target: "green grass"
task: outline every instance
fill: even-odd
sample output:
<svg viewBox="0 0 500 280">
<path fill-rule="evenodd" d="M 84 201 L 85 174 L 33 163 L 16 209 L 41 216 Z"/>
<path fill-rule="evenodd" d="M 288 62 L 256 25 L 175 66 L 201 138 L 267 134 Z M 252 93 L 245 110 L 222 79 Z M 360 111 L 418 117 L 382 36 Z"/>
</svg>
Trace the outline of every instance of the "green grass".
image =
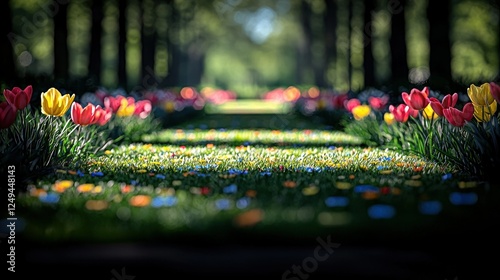
<svg viewBox="0 0 500 280">
<path fill-rule="evenodd" d="M 457 173 L 452 175 L 452 169 L 416 157 L 379 149 L 332 147 L 295 147 L 212 145 L 194 146 L 136 144 L 117 147 L 101 156 L 90 159 L 86 165 L 73 169 L 64 169 L 33 184 L 18 199 L 19 211 L 27 225 L 24 233 L 29 239 L 59 242 L 68 241 L 105 241 L 140 240 L 190 235 L 224 235 L 236 232 L 259 234 L 312 235 L 324 230 L 334 230 L 346 234 L 374 230 L 395 234 L 403 229 L 398 225 L 405 223 L 404 230 L 433 226 L 436 216 L 419 213 L 419 204 L 425 201 L 438 201 L 442 208 L 440 215 L 464 218 L 463 206 L 451 205 L 449 198 L 453 192 L 482 193 L 484 186 L 479 183 L 470 189 L 460 189 L 464 184 Z M 372 205 L 391 206 L 397 213 L 388 219 L 371 219 L 368 212 Z M 340 197 L 349 201 L 346 206 L 331 207 L 325 201 L 331 197 Z M 57 197 L 57 202 L 46 200 Z M 161 201 L 163 206 L 156 207 Z"/>
</svg>

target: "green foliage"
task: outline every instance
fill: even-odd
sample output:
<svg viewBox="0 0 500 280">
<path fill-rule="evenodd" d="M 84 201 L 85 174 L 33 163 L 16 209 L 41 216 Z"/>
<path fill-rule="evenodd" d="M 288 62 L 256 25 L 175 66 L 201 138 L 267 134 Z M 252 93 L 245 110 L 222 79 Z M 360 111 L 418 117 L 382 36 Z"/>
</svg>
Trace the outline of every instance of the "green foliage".
<svg viewBox="0 0 500 280">
<path fill-rule="evenodd" d="M 0 131 L 2 142 L 0 149 L 0 166 L 16 165 L 22 178 L 27 181 L 35 177 L 49 172 L 57 165 L 72 158 L 72 154 L 68 151 L 61 149 L 61 143 L 65 142 L 74 129 L 68 119 L 44 116 L 38 111 L 32 112 L 27 109 L 20 111 L 16 121 L 11 127 Z"/>
<path fill-rule="evenodd" d="M 113 115 L 112 119 L 106 124 L 101 129 L 108 132 L 110 140 L 111 138 L 115 144 L 124 143 L 122 144 L 127 144 L 135 142 L 141 142 L 143 135 L 158 131 L 161 127 L 161 122 L 152 115 L 148 115 L 146 118 L 142 119 L 135 115 L 123 117 L 119 117 L 115 115 Z"/>
</svg>

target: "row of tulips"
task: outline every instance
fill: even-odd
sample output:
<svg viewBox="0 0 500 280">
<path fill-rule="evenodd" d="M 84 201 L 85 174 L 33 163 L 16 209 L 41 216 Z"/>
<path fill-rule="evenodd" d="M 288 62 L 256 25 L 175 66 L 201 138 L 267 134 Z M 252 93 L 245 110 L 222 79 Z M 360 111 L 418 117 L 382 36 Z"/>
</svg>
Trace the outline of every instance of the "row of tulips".
<svg viewBox="0 0 500 280">
<path fill-rule="evenodd" d="M 136 100 L 132 97 L 119 96 L 104 96 L 103 105 L 90 103 L 83 105 L 75 100 L 76 94 L 62 94 L 57 88 L 51 88 L 40 94 L 40 110 L 36 110 L 30 106 L 33 94 L 33 87 L 29 85 L 23 89 L 19 87 L 4 89 L 3 94 L 6 101 L 0 102 L 0 153 L 1 157 L 0 164 L 1 168 L 8 164 L 18 164 L 22 174 L 34 174 L 37 170 L 50 169 L 71 161 L 77 161 L 86 155 L 104 150 L 108 146 L 123 136 L 122 134 L 134 127 L 140 127 L 147 128 L 151 121 L 152 103 L 148 100 Z"/>
<path fill-rule="evenodd" d="M 414 88 L 409 92 L 402 92 L 400 98 L 401 104 L 394 105 L 390 104 L 385 111 L 379 106 L 373 106 L 372 102 L 364 104 L 355 98 L 345 101 L 346 109 L 355 121 L 346 124 L 345 131 L 370 140 L 376 144 L 390 146 L 416 153 L 440 162 L 454 165 L 465 174 L 493 179 L 491 174 L 494 169 L 500 166 L 500 149 L 498 142 L 500 135 L 499 115 L 497 111 L 497 104 L 500 100 L 500 85 L 490 81 L 479 86 L 471 84 L 467 91 L 468 101 L 459 103 L 460 93 L 447 94 L 440 98 L 427 87 L 420 89 Z M 467 97 L 462 96 L 462 100 Z"/>
<path fill-rule="evenodd" d="M 136 115 L 144 119 L 151 113 L 152 107 L 150 100 L 141 100 L 137 101 L 132 97 L 127 98 L 121 95 L 115 96 L 109 96 L 104 98 L 105 107 L 89 103 L 84 107 L 79 103 L 74 101 L 76 94 L 66 94 L 62 95 L 59 90 L 51 87 L 48 91 L 41 93 L 41 113 L 47 116 L 62 117 L 71 108 L 70 113 L 71 119 L 76 125 L 85 126 L 93 124 L 97 124 L 103 127 L 111 118 L 113 113 L 120 117 L 126 117 Z M 0 117 L 1 123 L 0 128 L 7 128 L 14 123 L 17 117 L 17 112 L 23 110 L 29 105 L 34 88 L 30 85 L 23 89 L 15 86 L 12 90 L 4 89 L 4 95 L 6 102 L 0 102 Z"/>
</svg>

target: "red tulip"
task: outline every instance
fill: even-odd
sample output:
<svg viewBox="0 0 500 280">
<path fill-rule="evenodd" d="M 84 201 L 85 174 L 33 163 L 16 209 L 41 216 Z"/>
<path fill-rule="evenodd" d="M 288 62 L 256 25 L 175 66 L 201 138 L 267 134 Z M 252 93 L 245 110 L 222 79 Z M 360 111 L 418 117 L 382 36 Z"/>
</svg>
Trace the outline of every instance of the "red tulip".
<svg viewBox="0 0 500 280">
<path fill-rule="evenodd" d="M 74 101 L 71 107 L 71 118 L 74 123 L 78 125 L 85 126 L 95 123 L 94 121 L 96 106 L 90 103 L 84 108 L 78 103 Z"/>
<path fill-rule="evenodd" d="M 469 102 L 469 103 L 465 104 L 461 112 L 460 110 L 459 110 L 453 107 L 447 108 L 448 109 L 443 109 L 443 113 L 448 122 L 454 126 L 458 127 L 462 127 L 467 122 L 471 120 L 473 116 L 474 112 L 474 108 L 473 104 Z"/>
<path fill-rule="evenodd" d="M 97 105 L 95 111 L 93 124 L 94 122 L 100 126 L 106 125 L 105 124 L 111 119 L 112 115 L 112 109 L 110 108 L 102 108 L 101 106 Z"/>
<path fill-rule="evenodd" d="M 500 104 L 500 85 L 496 83 L 492 82 L 490 82 L 490 92 L 493 97 L 496 101 L 496 102 Z"/>
<path fill-rule="evenodd" d="M 360 105 L 361 105 L 361 103 L 359 99 L 353 98 L 354 99 L 347 100 L 345 103 L 345 108 L 350 112 L 352 112 L 352 109 Z"/>
<path fill-rule="evenodd" d="M 112 112 L 115 113 L 117 112 L 121 105 L 121 100 L 125 98 L 124 96 L 120 95 L 119 95 L 115 97 L 112 96 L 108 96 L 104 98 L 104 104 L 106 108 L 111 108 Z"/>
<path fill-rule="evenodd" d="M 15 122 L 17 115 L 17 111 L 15 107 L 10 104 L 6 102 L 2 102 L 1 104 L 0 102 L 0 129 L 8 128 L 9 127 Z"/>
<path fill-rule="evenodd" d="M 15 107 L 18 110 L 23 110 L 29 103 L 31 99 L 33 90 L 31 84 L 24 89 L 24 90 L 18 87 L 14 87 L 12 90 L 4 89 L 4 95 L 8 103 Z"/>
<path fill-rule="evenodd" d="M 405 104 L 409 106 L 413 109 L 419 111 L 425 109 L 429 103 L 430 102 L 428 97 L 429 91 L 427 87 L 425 87 L 422 91 L 415 88 L 413 88 L 409 95 L 407 92 L 403 92 L 402 95 L 403 100 Z"/>
<path fill-rule="evenodd" d="M 396 121 L 401 122 L 406 122 L 411 114 L 414 114 L 414 112 L 417 112 L 418 115 L 418 111 L 414 110 L 408 106 L 404 104 L 401 104 L 396 107 L 395 107 L 392 105 L 389 106 L 389 111 L 393 114 Z"/>
<path fill-rule="evenodd" d="M 140 117 L 142 119 L 144 119 L 151 113 L 152 109 L 152 104 L 150 100 L 140 100 L 135 103 L 135 108 L 134 115 L 136 115 Z"/>
<path fill-rule="evenodd" d="M 430 104 L 435 113 L 440 116 L 444 116 L 443 113 L 443 109 L 447 109 L 455 106 L 458 100 L 458 95 L 459 94 L 455 93 L 452 95 L 448 94 L 443 98 L 442 102 L 439 102 L 439 100 L 433 97 L 429 98 L 430 102 Z"/>
<path fill-rule="evenodd" d="M 375 110 L 382 110 L 389 100 L 389 97 L 387 96 L 377 97 L 371 96 L 368 98 L 368 102 L 371 107 Z"/>
</svg>

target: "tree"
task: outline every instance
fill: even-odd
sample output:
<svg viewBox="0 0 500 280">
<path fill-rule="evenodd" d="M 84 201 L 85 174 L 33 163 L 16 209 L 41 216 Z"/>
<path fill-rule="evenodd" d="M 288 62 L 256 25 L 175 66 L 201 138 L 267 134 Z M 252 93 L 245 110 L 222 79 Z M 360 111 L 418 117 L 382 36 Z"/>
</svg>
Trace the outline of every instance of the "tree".
<svg viewBox="0 0 500 280">
<path fill-rule="evenodd" d="M 300 21 L 302 29 L 303 38 L 298 42 L 297 57 L 298 62 L 297 65 L 297 83 L 311 83 L 312 81 L 311 76 L 314 75 L 312 67 L 312 61 L 311 46 L 313 34 L 310 22 L 311 16 L 312 11 L 309 3 L 305 0 L 300 0 Z"/>
<path fill-rule="evenodd" d="M 325 6 L 325 11 L 323 21 L 324 19 L 324 38 L 325 52 L 324 56 L 325 64 L 325 68 L 327 71 L 330 67 L 334 67 L 336 56 L 336 37 L 337 19 L 336 15 L 337 9 L 336 1 L 324 0 Z"/>
<path fill-rule="evenodd" d="M 155 0 L 142 0 L 141 3 L 141 84 L 144 89 L 146 89 L 157 86 L 156 78 L 154 70 L 155 68 L 156 36 L 155 21 L 155 7 L 156 5 Z"/>
<path fill-rule="evenodd" d="M 102 27 L 103 13 L 103 1 L 99 0 L 93 0 L 91 6 L 92 17 L 91 24 L 90 50 L 88 64 L 88 75 L 89 77 L 95 85 L 99 85 L 101 76 L 101 63 L 102 65 L 101 56 Z"/>
<path fill-rule="evenodd" d="M 429 25 L 429 44 L 430 48 L 429 59 L 429 67 L 430 73 L 429 86 L 443 89 L 448 87 L 452 81 L 451 66 L 451 53 L 450 30 L 450 11 L 451 5 L 450 0 L 442 0 L 438 2 L 436 1 L 428 1 L 427 14 Z"/>
<path fill-rule="evenodd" d="M 375 76 L 374 63 L 374 59 L 372 46 L 373 34 L 373 23 L 372 14 L 375 9 L 375 1 L 364 1 L 363 29 L 363 58 L 364 80 L 364 87 L 371 87 L 376 85 Z"/>
<path fill-rule="evenodd" d="M 118 7 L 119 12 L 118 27 L 118 33 L 119 31 L 118 38 L 118 83 L 121 88 L 127 89 L 127 83 L 126 60 L 126 45 L 127 37 L 126 39 L 127 33 L 126 18 L 127 0 L 119 0 Z"/>
<path fill-rule="evenodd" d="M 53 47 L 54 55 L 54 67 L 53 72 L 55 80 L 61 80 L 64 84 L 68 76 L 69 65 L 68 40 L 67 15 L 68 5 L 69 2 L 61 1 L 61 3 L 58 2 L 59 8 L 53 19 L 54 25 L 54 49 Z"/>
<path fill-rule="evenodd" d="M 408 85 L 408 74 L 409 72 L 407 58 L 406 31 L 405 16 L 404 11 L 406 0 L 401 0 L 399 1 L 389 1 L 388 7 L 392 15 L 391 20 L 391 32 L 390 41 L 391 61 L 392 83 L 395 85 Z"/>
<path fill-rule="evenodd" d="M 12 20 L 12 13 L 10 4 L 10 0 L 2 1 L 0 5 L 2 11 L 4 11 L 0 19 L 0 36 L 2 36 L 3 40 L 0 40 L 0 52 L 4 58 L 2 60 L 2 67 L 0 67 L 0 82 L 5 82 L 8 84 L 12 83 L 16 75 L 14 51 L 13 50 L 12 42 L 6 39 L 12 31 L 13 27 Z"/>
</svg>

